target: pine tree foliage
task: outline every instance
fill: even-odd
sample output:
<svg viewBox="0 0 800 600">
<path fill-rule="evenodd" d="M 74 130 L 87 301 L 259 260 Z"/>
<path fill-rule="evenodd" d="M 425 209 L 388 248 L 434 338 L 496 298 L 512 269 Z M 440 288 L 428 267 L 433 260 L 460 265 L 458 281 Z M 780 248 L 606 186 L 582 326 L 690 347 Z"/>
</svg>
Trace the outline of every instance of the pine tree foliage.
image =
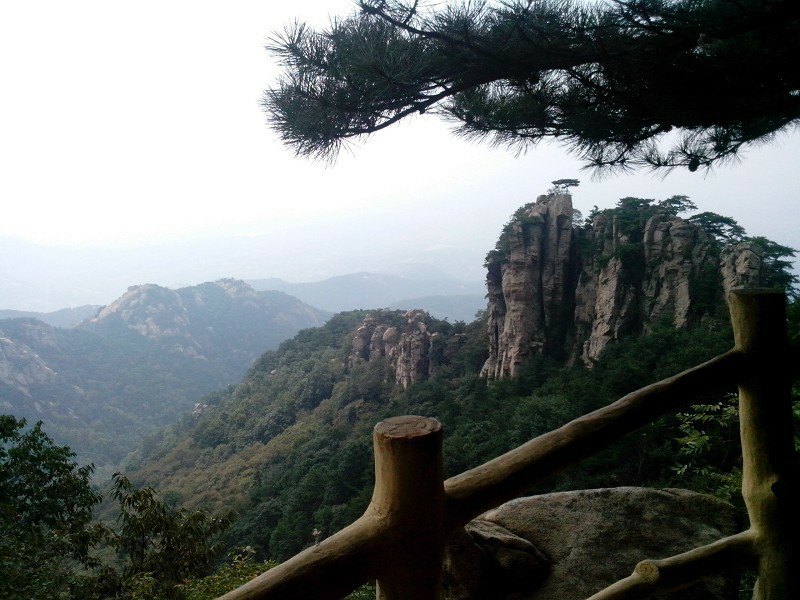
<svg viewBox="0 0 800 600">
<path fill-rule="evenodd" d="M 592 168 L 686 167 L 693 171 L 733 157 L 745 145 L 766 140 L 797 122 L 800 112 L 800 4 L 794 0 L 616 0 L 608 3 L 573 0 L 465 0 L 443 4 L 396 0 L 359 0 L 359 11 L 319 32 L 300 22 L 278 35 L 271 45 L 286 69 L 278 86 L 265 93 L 264 105 L 282 138 L 300 154 L 332 159 L 347 139 L 377 132 L 409 116 L 430 111 L 458 122 L 460 135 L 523 148 L 547 137 L 563 141 Z"/>
</svg>

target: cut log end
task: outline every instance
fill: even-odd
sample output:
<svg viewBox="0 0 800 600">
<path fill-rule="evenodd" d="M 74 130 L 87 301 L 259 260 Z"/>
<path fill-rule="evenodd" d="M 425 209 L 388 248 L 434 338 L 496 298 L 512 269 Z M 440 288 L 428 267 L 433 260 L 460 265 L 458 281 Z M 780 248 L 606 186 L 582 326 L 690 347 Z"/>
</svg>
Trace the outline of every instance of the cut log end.
<svg viewBox="0 0 800 600">
<path fill-rule="evenodd" d="M 440 422 L 435 419 L 418 416 L 400 416 L 390 418 L 380 422 L 375 426 L 374 431 L 375 435 L 386 438 L 399 439 L 406 439 L 424 436 L 441 431 L 442 427 Z"/>
<path fill-rule="evenodd" d="M 635 573 L 641 577 L 645 581 L 650 584 L 653 584 L 659 580 L 660 576 L 660 568 L 651 560 L 646 560 L 638 563 L 635 568 Z"/>
</svg>

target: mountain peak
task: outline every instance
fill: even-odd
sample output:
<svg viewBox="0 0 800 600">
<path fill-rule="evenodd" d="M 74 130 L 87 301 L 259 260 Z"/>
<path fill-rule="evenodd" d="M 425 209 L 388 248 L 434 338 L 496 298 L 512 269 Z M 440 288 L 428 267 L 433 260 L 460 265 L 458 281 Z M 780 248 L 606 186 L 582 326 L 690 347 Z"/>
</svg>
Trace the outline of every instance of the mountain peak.
<svg viewBox="0 0 800 600">
<path fill-rule="evenodd" d="M 251 285 L 244 281 L 239 279 L 229 278 L 222 278 L 211 283 L 224 290 L 227 295 L 233 298 L 240 297 L 247 297 L 252 298 L 258 295 Z"/>
<path fill-rule="evenodd" d="M 608 345 L 624 337 L 650 332 L 660 322 L 670 323 L 677 328 L 686 328 L 719 314 L 727 292 L 734 287 L 752 285 L 763 278 L 763 263 L 752 244 L 740 243 L 730 246 L 727 238 L 716 236 L 697 221 L 682 218 L 670 203 L 624 197 L 615 208 L 595 212 L 588 224 L 574 223 L 570 194 L 547 194 L 518 210 L 504 229 L 495 249 L 486 256 L 490 354 L 482 373 L 489 378 L 511 378 L 534 353 L 593 364 Z"/>
</svg>

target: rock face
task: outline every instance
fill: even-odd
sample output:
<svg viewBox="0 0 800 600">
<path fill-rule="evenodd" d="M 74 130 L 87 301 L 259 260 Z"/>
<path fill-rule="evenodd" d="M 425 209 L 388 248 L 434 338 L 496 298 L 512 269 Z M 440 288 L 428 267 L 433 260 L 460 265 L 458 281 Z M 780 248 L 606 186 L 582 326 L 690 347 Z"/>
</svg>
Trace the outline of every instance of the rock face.
<svg viewBox="0 0 800 600">
<path fill-rule="evenodd" d="M 699 277 L 702 270 L 709 263 L 711 242 L 708 235 L 701 229 L 689 222 L 678 217 L 669 218 L 662 214 L 658 214 L 651 217 L 646 223 L 643 237 L 644 257 L 646 268 L 642 286 L 644 319 L 648 323 L 653 323 L 666 316 L 677 327 L 685 327 L 689 324 L 692 299 L 690 285 L 693 278 Z"/>
<path fill-rule="evenodd" d="M 427 313 L 421 310 L 415 309 L 403 313 L 398 311 L 381 311 L 368 315 L 356 332 L 348 359 L 348 367 L 360 362 L 368 362 L 384 356 L 396 382 L 406 388 L 413 383 L 428 379 L 442 363 L 446 350 L 441 334 L 431 330 L 433 321 Z M 458 344 L 462 336 L 450 336 L 448 343 Z"/>
<path fill-rule="evenodd" d="M 504 233 L 506 245 L 504 261 L 489 264 L 487 283 L 489 301 L 491 357 L 484 368 L 484 374 L 492 378 L 497 378 L 514 373 L 532 352 L 545 352 L 549 346 L 556 346 L 563 341 L 563 310 L 569 289 L 572 230 L 572 198 L 564 193 L 540 197 L 537 201 L 519 211 Z"/>
<path fill-rule="evenodd" d="M 709 270 L 716 276 L 718 263 L 711 255 L 711 239 L 702 229 L 680 217 L 656 213 L 646 221 L 641 238 L 634 238 L 622 229 L 614 216 L 599 215 L 589 229 L 581 232 L 594 250 L 594 254 L 585 258 L 575 291 L 575 347 L 570 350 L 573 359 L 578 356 L 588 363 L 597 359 L 608 344 L 626 335 L 645 332 L 664 318 L 679 328 L 687 327 L 692 319 L 693 297 L 692 283 Z"/>
<path fill-rule="evenodd" d="M 634 199 L 625 199 L 619 208 L 598 212 L 587 226 L 574 223 L 571 197 L 564 192 L 540 196 L 537 201 L 521 208 L 506 226 L 495 249 L 487 257 L 487 279 L 489 356 L 481 373 L 488 378 L 499 379 L 515 375 L 530 356 L 540 354 L 592 364 L 609 344 L 627 335 L 646 333 L 663 320 L 683 329 L 700 320 L 712 304 L 720 305 L 727 290 L 750 286 L 761 279 L 762 263 L 757 247 L 748 241 L 724 248 L 696 223 L 683 219 L 667 208 Z"/>
<path fill-rule="evenodd" d="M 52 384 L 57 380 L 57 375 L 31 347 L 19 340 L 13 340 L 3 336 L 0 330 L 0 382 L 18 391 L 26 396 L 30 396 L 31 386 Z M 43 329 L 49 327 L 40 323 Z M 11 404 L 3 407 L 11 409 Z"/>
<path fill-rule="evenodd" d="M 446 550 L 445 580 L 451 600 L 497 600 L 511 598 L 522 600 L 583 600 L 614 582 L 631 574 L 635 565 L 645 558 L 665 558 L 720 539 L 738 531 L 735 507 L 711 496 L 675 489 L 660 490 L 628 487 L 564 492 L 513 500 L 471 522 Z M 673 594 L 656 596 L 661 599 L 704 600 L 734 599 L 737 591 L 736 577 L 715 578 Z"/>
<path fill-rule="evenodd" d="M 531 591 L 542 585 L 549 575 L 552 567 L 550 559 L 542 553 L 537 546 L 496 523 L 481 519 L 475 519 L 449 541 L 443 563 L 443 586 L 448 591 L 447 598 L 451 600 L 469 600 L 476 599 L 491 600 L 517 596 L 522 591 Z"/>
<path fill-rule="evenodd" d="M 749 241 L 745 241 L 725 247 L 721 254 L 721 267 L 723 287 L 726 293 L 733 289 L 740 287 L 757 287 L 761 284 L 762 274 L 764 267 L 762 253 L 754 243 Z"/>
<path fill-rule="evenodd" d="M 97 316 L 88 320 L 83 327 L 101 326 L 115 321 L 120 322 L 129 329 L 149 339 L 162 341 L 169 340 L 174 343 L 174 349 L 189 356 L 202 357 L 202 349 L 189 330 L 191 321 L 185 304 L 178 291 L 151 284 L 131 286 L 118 300 L 100 310 Z"/>
</svg>

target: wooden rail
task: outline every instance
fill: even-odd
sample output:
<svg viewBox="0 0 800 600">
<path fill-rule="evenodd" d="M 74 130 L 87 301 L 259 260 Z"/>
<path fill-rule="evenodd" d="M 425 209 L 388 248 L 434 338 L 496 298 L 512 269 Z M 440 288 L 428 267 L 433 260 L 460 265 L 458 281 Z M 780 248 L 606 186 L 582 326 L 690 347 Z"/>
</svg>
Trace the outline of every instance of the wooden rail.
<svg viewBox="0 0 800 600">
<path fill-rule="evenodd" d="M 766 290 L 732 292 L 729 302 L 735 342 L 733 350 L 689 370 L 636 391 L 607 406 L 572 421 L 474 469 L 442 481 L 442 427 L 436 420 L 417 416 L 396 417 L 377 424 L 373 434 L 375 453 L 375 487 L 370 506 L 355 523 L 223 596 L 220 600 L 250 600 L 339 599 L 366 581 L 376 579 L 379 600 L 439 600 L 443 550 L 449 535 L 474 517 L 520 494 L 533 484 L 601 450 L 624 435 L 689 402 L 696 396 L 733 383 L 738 384 L 743 460 L 743 494 L 750 522 L 749 530 L 673 557 L 639 562 L 632 575 L 593 595 L 590 600 L 644 599 L 653 593 L 679 589 L 728 569 L 756 568 L 759 572 L 754 595 L 755 600 L 795 600 L 800 598 L 800 474 L 792 433 L 791 382 L 786 335 L 786 302 L 784 293 Z"/>
</svg>

